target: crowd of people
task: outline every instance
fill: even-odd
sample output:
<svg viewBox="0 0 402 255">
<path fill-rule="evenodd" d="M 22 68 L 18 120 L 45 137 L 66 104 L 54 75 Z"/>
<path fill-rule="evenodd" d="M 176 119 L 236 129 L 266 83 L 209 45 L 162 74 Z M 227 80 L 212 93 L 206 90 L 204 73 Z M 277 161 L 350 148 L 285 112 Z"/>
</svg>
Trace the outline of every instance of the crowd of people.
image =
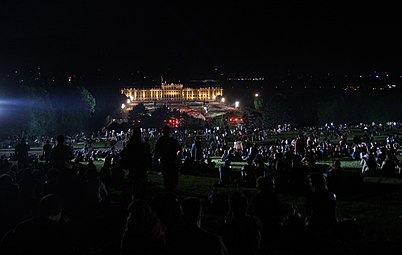
<svg viewBox="0 0 402 255">
<path fill-rule="evenodd" d="M 361 175 L 368 174 L 390 176 L 398 174 L 399 162 L 396 157 L 399 147 L 400 138 L 396 135 L 389 135 L 385 144 L 378 144 L 368 135 L 348 141 L 347 132 L 328 132 L 339 139 L 336 145 L 316 134 L 323 130 L 307 130 L 296 137 L 283 138 L 260 146 L 258 142 L 268 138 L 270 134 L 260 130 L 234 129 L 213 129 L 193 131 L 176 131 L 166 126 L 161 130 L 144 130 L 134 128 L 113 138 L 123 143 L 122 149 L 117 149 L 113 144 L 109 149 L 101 151 L 91 148 L 90 143 L 81 150 L 74 150 L 63 135 L 57 136 L 55 145 L 51 146 L 51 140 L 45 140 L 41 159 L 29 156 L 30 147 L 23 137 L 15 148 L 15 154 L 10 158 L 2 156 L 0 163 L 0 253 L 5 254 L 228 254 L 292 254 L 303 251 L 311 254 L 344 252 L 352 248 L 339 245 L 350 240 L 345 240 L 344 229 L 351 231 L 352 227 L 337 217 L 337 198 L 342 167 L 337 159 L 342 156 L 362 162 Z M 250 187 L 252 191 L 238 190 L 223 194 L 215 187 L 211 187 L 211 193 L 204 197 L 182 194 L 177 188 L 181 174 L 203 174 L 208 171 L 219 176 L 221 181 L 217 184 Z M 306 198 L 304 207 L 288 206 L 278 194 L 289 192 Z M 163 179 L 163 189 L 154 186 L 148 177 L 151 171 L 159 172 Z M 334 157 L 334 164 L 329 168 L 318 167 L 316 160 Z M 237 161 L 248 162 L 237 174 L 230 166 Z M 105 158 L 102 167 L 98 170 L 93 162 L 99 158 Z M 224 164 L 217 168 L 211 157 L 219 157 Z M 362 233 L 357 226 L 354 230 L 355 237 Z"/>
</svg>

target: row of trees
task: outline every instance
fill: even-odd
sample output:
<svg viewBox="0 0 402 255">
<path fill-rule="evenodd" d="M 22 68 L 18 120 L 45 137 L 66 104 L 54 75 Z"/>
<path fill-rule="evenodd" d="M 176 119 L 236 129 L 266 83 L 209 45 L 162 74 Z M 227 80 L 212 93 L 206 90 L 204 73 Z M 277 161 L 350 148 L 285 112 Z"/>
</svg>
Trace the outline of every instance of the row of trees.
<svg viewBox="0 0 402 255">
<path fill-rule="evenodd" d="M 0 98 L 2 101 L 0 119 L 1 117 L 2 128 L 0 131 L 2 136 L 15 135 L 44 135 L 71 134 L 83 131 L 90 131 L 93 118 L 96 108 L 96 102 L 95 98 L 89 90 L 83 86 L 67 80 L 58 82 L 52 81 L 48 82 L 44 81 L 28 84 L 10 79 L 2 83 L 2 88 L 0 94 Z"/>
<path fill-rule="evenodd" d="M 329 94 L 307 93 L 288 94 L 276 93 L 263 99 L 260 97 L 256 97 L 253 102 L 243 108 L 251 121 L 250 124 L 267 127 L 274 127 L 280 124 L 288 123 L 294 126 L 306 126 L 323 125 L 330 122 L 352 124 L 377 122 L 378 123 L 384 123 L 390 121 L 402 121 L 402 102 L 400 99 L 400 93 L 396 91 L 392 92 L 388 91 L 370 92 L 346 91 L 340 91 Z"/>
</svg>

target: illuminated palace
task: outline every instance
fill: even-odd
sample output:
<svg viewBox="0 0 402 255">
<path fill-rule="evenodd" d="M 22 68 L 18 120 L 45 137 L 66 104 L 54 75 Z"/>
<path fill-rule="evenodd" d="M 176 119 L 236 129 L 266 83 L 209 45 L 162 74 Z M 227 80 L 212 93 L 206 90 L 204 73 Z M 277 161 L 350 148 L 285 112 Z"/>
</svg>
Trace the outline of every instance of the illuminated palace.
<svg viewBox="0 0 402 255">
<path fill-rule="evenodd" d="M 133 103 L 163 101 L 211 101 L 216 100 L 216 98 L 223 95 L 223 88 L 219 87 L 190 88 L 184 88 L 182 84 L 176 84 L 172 83 L 168 84 L 165 82 L 163 82 L 160 88 L 141 89 L 131 88 L 125 88 L 121 90 L 121 94 L 124 94 Z"/>
</svg>

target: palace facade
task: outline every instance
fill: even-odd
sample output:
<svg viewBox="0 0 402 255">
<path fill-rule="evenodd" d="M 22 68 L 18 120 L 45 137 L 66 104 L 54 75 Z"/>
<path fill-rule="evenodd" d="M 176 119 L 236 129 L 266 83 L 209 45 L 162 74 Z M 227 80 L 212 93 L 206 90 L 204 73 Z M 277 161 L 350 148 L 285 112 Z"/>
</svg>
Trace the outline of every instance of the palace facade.
<svg viewBox="0 0 402 255">
<path fill-rule="evenodd" d="M 123 94 L 130 99 L 131 103 L 151 102 L 156 101 L 211 101 L 216 100 L 216 98 L 223 95 L 223 88 L 219 87 L 190 88 L 185 88 L 183 84 L 179 84 L 169 83 L 163 82 L 160 88 L 141 89 L 131 88 L 125 88 L 121 90 L 121 94 Z"/>
</svg>

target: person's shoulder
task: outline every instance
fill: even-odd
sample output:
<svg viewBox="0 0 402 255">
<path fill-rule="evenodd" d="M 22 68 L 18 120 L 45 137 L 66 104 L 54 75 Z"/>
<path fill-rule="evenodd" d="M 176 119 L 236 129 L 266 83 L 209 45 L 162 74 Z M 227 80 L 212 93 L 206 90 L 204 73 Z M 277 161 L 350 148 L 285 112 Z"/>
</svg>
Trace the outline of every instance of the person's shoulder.
<svg viewBox="0 0 402 255">
<path fill-rule="evenodd" d="M 213 242 L 216 241 L 220 241 L 221 239 L 221 235 L 218 234 L 210 231 L 203 228 L 199 228 L 198 231 L 199 236 L 202 240 L 207 241 Z"/>
<path fill-rule="evenodd" d="M 18 223 L 17 224 L 13 230 L 14 233 L 17 234 L 24 232 L 28 230 L 34 229 L 39 225 L 38 222 L 39 222 L 38 218 L 31 217 L 31 218 L 26 219 Z"/>
</svg>

